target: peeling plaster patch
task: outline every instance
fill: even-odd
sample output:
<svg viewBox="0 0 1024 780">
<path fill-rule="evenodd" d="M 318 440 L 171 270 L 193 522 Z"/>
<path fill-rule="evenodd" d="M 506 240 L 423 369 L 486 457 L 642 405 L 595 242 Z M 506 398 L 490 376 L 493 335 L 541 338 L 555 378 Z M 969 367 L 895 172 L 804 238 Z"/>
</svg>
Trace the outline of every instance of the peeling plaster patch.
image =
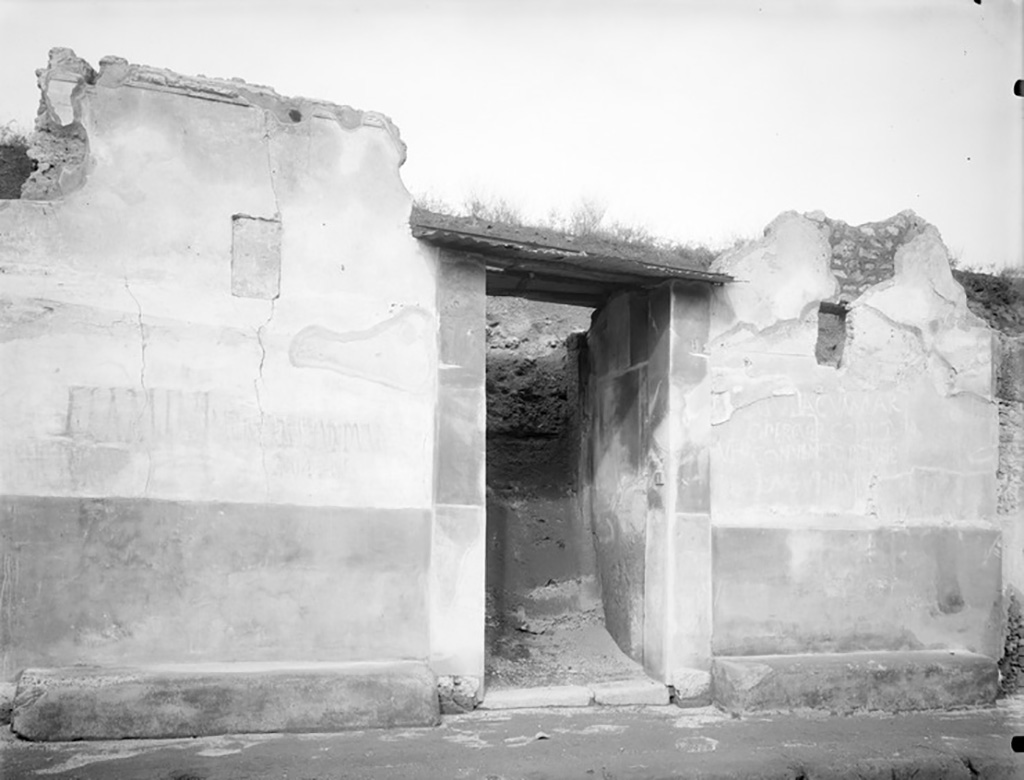
<svg viewBox="0 0 1024 780">
<path fill-rule="evenodd" d="M 922 363 L 940 395 L 971 392 L 991 401 L 993 390 L 993 351 L 991 334 L 986 324 L 969 310 L 963 288 L 954 279 L 950 270 L 948 253 L 936 229 L 926 224 L 895 254 L 895 277 L 869 289 L 853 303 L 855 322 L 850 364 L 860 361 L 860 369 L 868 378 L 873 373 L 869 367 L 882 359 L 893 369 L 900 358 L 889 346 L 889 339 L 897 338 L 895 331 L 902 330 L 908 335 L 902 337 L 904 357 L 920 368 Z M 896 381 L 908 372 L 898 369 L 887 372 L 890 379 Z M 865 320 L 860 313 L 866 309 L 871 309 L 875 321 Z M 865 340 L 876 342 L 864 353 Z"/>
<path fill-rule="evenodd" d="M 48 67 L 37 71 L 37 82 L 41 92 L 40 108 L 36 121 L 35 132 L 30 136 L 29 156 L 37 162 L 36 169 L 22 186 L 22 199 L 49 200 L 61 197 L 79 188 L 84 182 L 88 161 L 88 138 L 80 119 L 82 90 L 95 82 L 96 73 L 86 61 L 78 58 L 71 49 L 55 48 L 50 50 Z"/>
<path fill-rule="evenodd" d="M 422 388 L 429 381 L 430 357 L 422 349 L 425 331 L 431 327 L 432 317 L 422 308 L 411 306 L 402 309 L 393 316 L 366 329 L 341 333 L 316 324 L 308 326 L 297 333 L 290 344 L 289 357 L 292 365 L 299 368 L 323 369 L 405 391 L 414 391 Z"/>
<path fill-rule="evenodd" d="M 57 311 L 66 308 L 59 302 L 42 299 L 28 299 L 16 300 L 6 299 L 0 301 L 0 344 L 11 341 L 43 337 L 52 331 L 54 321 L 59 315 L 54 315 Z"/>
<path fill-rule="evenodd" d="M 832 270 L 840 284 L 839 300 L 846 302 L 854 300 L 871 287 L 892 278 L 894 274 L 894 259 L 897 249 L 918 233 L 926 223 L 911 210 L 906 210 L 884 221 L 851 226 L 840 220 L 831 220 L 820 212 L 804 215 L 829 227 L 832 252 Z"/>
<path fill-rule="evenodd" d="M 716 297 L 724 299 L 717 308 L 720 316 L 731 309 L 732 321 L 713 323 L 711 337 L 716 338 L 725 330 L 739 323 L 749 323 L 759 331 L 785 320 L 801 320 L 806 314 L 807 308 L 836 295 L 839 288 L 830 268 L 831 256 L 827 227 L 792 212 L 785 212 L 766 228 L 764 239 L 727 252 L 714 261 L 710 270 L 733 275 L 738 281 L 716 291 Z M 786 280 L 785 285 L 779 285 L 777 279 Z"/>
<path fill-rule="evenodd" d="M 845 378 L 856 386 L 866 389 L 912 381 L 927 372 L 928 365 L 920 329 L 892 319 L 862 300 L 854 303 L 847 318 L 848 341 L 844 350 L 845 364 Z"/>
</svg>

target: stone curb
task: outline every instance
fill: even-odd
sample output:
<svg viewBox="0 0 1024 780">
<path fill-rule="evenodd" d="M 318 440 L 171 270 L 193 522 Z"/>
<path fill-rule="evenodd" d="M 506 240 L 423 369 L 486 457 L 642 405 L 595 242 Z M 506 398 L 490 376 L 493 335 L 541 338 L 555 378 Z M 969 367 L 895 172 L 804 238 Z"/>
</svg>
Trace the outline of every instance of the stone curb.
<svg viewBox="0 0 1024 780">
<path fill-rule="evenodd" d="M 826 710 L 844 714 L 860 711 L 905 712 L 919 710 L 941 710 L 992 704 L 998 694 L 998 672 L 994 661 L 984 656 L 961 651 L 907 651 L 903 652 L 868 652 L 837 654 L 716 657 L 712 663 L 714 703 L 729 712 L 782 712 L 806 709 Z"/>
<path fill-rule="evenodd" d="M 91 667 L 25 670 L 18 680 L 11 721 L 13 732 L 26 739 L 40 741 L 208 736 L 233 733 L 324 732 L 368 728 L 431 726 L 440 722 L 436 677 L 425 663 L 403 661 L 386 663 L 316 664 L 295 668 L 269 664 L 224 664 L 212 669 L 185 666 L 164 668 L 102 669 Z"/>
</svg>

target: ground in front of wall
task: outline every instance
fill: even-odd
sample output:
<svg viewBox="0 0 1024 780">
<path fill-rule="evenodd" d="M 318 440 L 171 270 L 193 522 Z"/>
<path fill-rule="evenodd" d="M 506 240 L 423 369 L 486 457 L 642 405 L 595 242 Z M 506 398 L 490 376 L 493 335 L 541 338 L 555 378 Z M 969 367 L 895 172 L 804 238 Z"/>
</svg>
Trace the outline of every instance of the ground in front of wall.
<svg viewBox="0 0 1024 780">
<path fill-rule="evenodd" d="M 642 666 L 625 655 L 618 647 L 605 628 L 599 609 L 587 612 L 572 613 L 548 619 L 531 619 L 524 617 L 518 621 L 508 621 L 499 628 L 489 644 L 491 649 L 487 661 L 487 690 L 566 685 L 581 685 L 646 677 Z"/>
<path fill-rule="evenodd" d="M 307 780 L 461 778 L 508 780 L 515 778 L 616 778 L 818 778 L 1024 778 L 1024 755 L 1011 752 L 1011 737 L 1024 734 L 1024 697 L 1015 697 L 992 708 L 958 712 L 836 717 L 808 714 L 732 718 L 712 708 L 685 710 L 672 707 L 601 707 L 481 712 L 446 717 L 441 727 L 309 735 L 236 735 L 195 739 L 40 744 L 17 741 L 8 732 L 0 741 L 0 774 L 6 780 L 29 778 L 106 778 L 219 780 L 223 778 L 302 778 Z"/>
</svg>

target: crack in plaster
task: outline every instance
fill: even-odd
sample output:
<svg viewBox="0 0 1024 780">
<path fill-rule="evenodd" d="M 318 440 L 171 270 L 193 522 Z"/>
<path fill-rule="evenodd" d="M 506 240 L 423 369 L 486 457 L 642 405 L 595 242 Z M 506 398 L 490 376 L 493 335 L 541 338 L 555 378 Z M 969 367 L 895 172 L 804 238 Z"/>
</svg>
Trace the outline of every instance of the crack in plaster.
<svg viewBox="0 0 1024 780">
<path fill-rule="evenodd" d="M 751 338 L 769 338 L 779 334 L 785 335 L 787 330 L 794 329 L 799 329 L 805 326 L 811 313 L 820 307 L 821 301 L 813 301 L 805 306 L 798 317 L 779 320 L 763 328 L 758 328 L 756 324 L 737 318 L 737 322 L 726 331 L 716 336 L 711 341 L 717 349 L 735 349 L 751 339 L 734 338 L 744 333 Z"/>
<path fill-rule="evenodd" d="M 141 428 L 142 423 L 147 411 L 150 411 L 149 390 L 146 383 L 146 360 L 147 340 L 142 308 L 140 302 L 131 289 L 126 272 L 124 278 L 124 289 L 135 304 L 137 311 L 137 321 L 140 337 L 140 383 L 143 394 L 143 404 L 136 422 L 137 426 Z M 145 483 L 141 495 L 146 496 L 149 492 L 153 469 L 152 444 L 146 449 L 147 457 L 147 470 Z"/>
<path fill-rule="evenodd" d="M 735 413 L 748 409 L 757 404 L 776 398 L 798 396 L 800 390 L 795 387 L 773 389 L 770 393 L 762 395 L 740 404 L 733 404 L 730 400 L 733 394 L 733 390 L 729 389 L 718 391 L 712 391 L 712 396 L 722 398 L 722 408 L 719 413 L 725 413 L 724 416 L 712 415 L 711 426 L 718 426 L 730 421 Z"/>
<path fill-rule="evenodd" d="M 266 456 L 265 433 L 265 412 L 263 407 L 260 386 L 264 381 L 263 371 L 267 352 L 262 333 L 270 324 L 275 314 L 276 298 L 270 298 L 270 310 L 266 320 L 256 329 L 256 336 L 260 351 L 260 357 L 257 374 L 253 381 L 254 393 L 259 413 L 259 435 L 261 455 L 261 462 L 264 478 L 266 500 L 270 499 L 270 479 Z M 274 201 L 274 219 L 280 221 L 280 202 L 276 184 L 276 175 L 271 147 L 272 136 L 271 111 L 263 106 L 264 133 L 263 138 L 265 147 L 268 173 L 268 182 Z"/>
<path fill-rule="evenodd" d="M 270 325 L 275 313 L 276 299 L 270 299 L 270 310 L 267 318 L 255 331 L 257 340 L 260 350 L 260 358 L 258 366 L 258 374 L 253 381 L 254 392 L 259 414 L 259 435 L 262 467 L 264 475 L 266 496 L 269 501 L 270 487 L 269 472 L 266 459 L 266 450 L 264 438 L 265 415 L 260 390 L 260 384 L 264 382 L 263 372 L 266 356 L 266 347 L 263 340 L 263 331 Z"/>
<path fill-rule="evenodd" d="M 992 405 L 996 403 L 996 399 L 988 398 L 983 395 L 971 390 L 957 390 L 948 394 L 948 397 L 953 398 L 957 398 L 962 397 L 979 401 L 986 405 Z"/>
<path fill-rule="evenodd" d="M 274 214 L 275 219 L 280 220 L 280 202 L 276 186 L 275 173 L 273 162 L 273 155 L 271 149 L 271 125 L 270 121 L 271 115 L 270 111 L 264 109 L 264 131 L 263 138 L 265 145 L 267 159 L 268 175 L 269 185 L 273 196 L 275 209 Z"/>
<path fill-rule="evenodd" d="M 933 357 L 954 376 L 958 376 L 960 372 L 953 364 L 949 358 L 938 349 L 934 342 L 930 343 L 923 329 L 914 325 L 897 321 L 879 309 L 866 302 L 859 302 L 856 307 L 865 309 L 877 316 L 894 329 L 908 333 L 914 337 L 917 341 L 923 358 Z M 978 394 L 971 391 L 954 391 L 949 387 L 940 387 L 934 376 L 932 376 L 932 382 L 936 389 L 941 395 L 949 397 L 970 392 L 973 396 Z M 855 327 L 853 333 L 853 341 L 857 340 Z M 987 403 L 992 403 L 991 399 L 985 399 Z"/>
<path fill-rule="evenodd" d="M 897 321 L 880 309 L 865 302 L 861 302 L 856 305 L 857 310 L 861 308 L 866 309 L 880 317 L 887 324 L 896 329 L 909 332 L 915 336 L 921 345 L 923 353 L 931 350 L 925 343 L 924 334 L 921 328 L 911 324 Z"/>
</svg>

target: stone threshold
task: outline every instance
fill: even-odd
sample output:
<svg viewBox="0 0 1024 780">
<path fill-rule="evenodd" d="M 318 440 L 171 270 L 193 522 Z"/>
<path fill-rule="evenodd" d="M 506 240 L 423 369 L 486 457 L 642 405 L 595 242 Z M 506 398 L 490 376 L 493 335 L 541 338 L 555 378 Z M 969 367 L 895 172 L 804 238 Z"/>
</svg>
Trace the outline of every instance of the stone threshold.
<svg viewBox="0 0 1024 780">
<path fill-rule="evenodd" d="M 670 705 L 670 690 L 666 685 L 645 677 L 615 681 L 594 683 L 586 685 L 565 685 L 522 688 L 504 688 L 488 690 L 477 708 L 483 710 L 507 710 L 554 707 L 620 706 L 633 705 Z"/>
</svg>

